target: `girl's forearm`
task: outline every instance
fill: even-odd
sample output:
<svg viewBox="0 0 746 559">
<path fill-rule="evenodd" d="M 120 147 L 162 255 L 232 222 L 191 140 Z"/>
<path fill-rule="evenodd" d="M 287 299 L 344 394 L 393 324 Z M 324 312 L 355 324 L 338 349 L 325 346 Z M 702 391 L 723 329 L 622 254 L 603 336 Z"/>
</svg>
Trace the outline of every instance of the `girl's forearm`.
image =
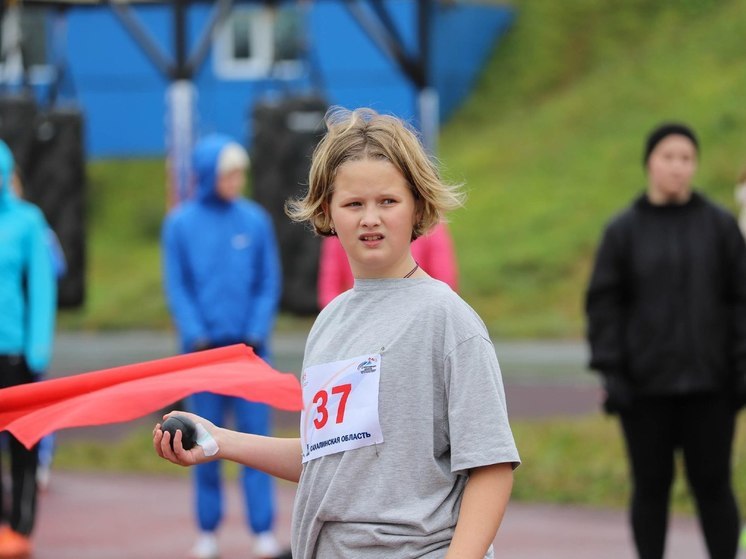
<svg viewBox="0 0 746 559">
<path fill-rule="evenodd" d="M 458 520 L 452 541 L 446 559 L 482 559 L 495 538 L 505 512 L 512 488 L 513 478 L 512 464 L 505 463 L 476 468 L 471 471 L 463 496 Z"/>
<path fill-rule="evenodd" d="M 226 429 L 219 429 L 216 438 L 220 449 L 218 456 L 264 472 L 276 477 L 290 481 L 298 482 L 302 468 L 300 438 L 288 438 L 268 437 L 234 431 Z"/>
</svg>

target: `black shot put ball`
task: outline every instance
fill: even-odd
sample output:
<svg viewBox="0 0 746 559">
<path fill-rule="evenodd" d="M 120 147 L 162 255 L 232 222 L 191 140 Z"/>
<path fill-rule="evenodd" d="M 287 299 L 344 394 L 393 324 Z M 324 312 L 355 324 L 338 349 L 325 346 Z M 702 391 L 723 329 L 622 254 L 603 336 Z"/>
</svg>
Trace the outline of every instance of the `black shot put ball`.
<svg viewBox="0 0 746 559">
<path fill-rule="evenodd" d="M 181 430 L 182 434 L 182 446 L 186 451 L 194 447 L 196 443 L 196 426 L 194 422 L 185 416 L 176 415 L 166 419 L 160 427 L 163 432 L 169 432 L 171 436 L 170 441 L 172 451 L 173 449 L 174 438 L 177 430 Z"/>
</svg>

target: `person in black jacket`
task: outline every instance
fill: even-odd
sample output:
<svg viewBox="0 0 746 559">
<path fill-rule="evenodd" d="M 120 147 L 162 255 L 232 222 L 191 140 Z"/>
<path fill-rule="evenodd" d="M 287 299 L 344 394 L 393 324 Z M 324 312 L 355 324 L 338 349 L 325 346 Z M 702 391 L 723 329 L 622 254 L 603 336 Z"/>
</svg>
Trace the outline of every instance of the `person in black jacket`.
<svg viewBox="0 0 746 559">
<path fill-rule="evenodd" d="M 746 244 L 734 217 L 691 187 L 698 162 L 699 144 L 694 132 L 684 124 L 664 123 L 653 130 L 646 140 L 643 159 L 648 180 L 647 191 L 609 222 L 604 233 L 585 298 L 591 354 L 590 368 L 599 372 L 606 392 L 605 411 L 619 415 L 632 474 L 631 522 L 636 548 L 641 559 L 663 558 L 676 451 L 682 451 L 688 480 L 694 496 L 708 551 L 712 559 L 733 559 L 737 553 L 740 519 L 731 483 L 731 459 L 735 420 L 738 408 L 746 401 Z"/>
</svg>

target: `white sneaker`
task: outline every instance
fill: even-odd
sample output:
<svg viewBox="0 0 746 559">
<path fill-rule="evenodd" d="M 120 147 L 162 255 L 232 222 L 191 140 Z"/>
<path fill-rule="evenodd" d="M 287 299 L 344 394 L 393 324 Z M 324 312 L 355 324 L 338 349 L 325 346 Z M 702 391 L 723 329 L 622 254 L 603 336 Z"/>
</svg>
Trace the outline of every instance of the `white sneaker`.
<svg viewBox="0 0 746 559">
<path fill-rule="evenodd" d="M 49 487 L 50 480 L 51 474 L 51 469 L 49 465 L 39 465 L 36 471 L 36 475 L 37 487 L 40 492 L 45 492 Z"/>
<path fill-rule="evenodd" d="M 208 532 L 202 532 L 190 553 L 190 559 L 219 559 L 219 552 L 216 538 L 214 533 Z"/>
<path fill-rule="evenodd" d="M 282 551 L 274 535 L 269 530 L 255 535 L 255 539 L 253 551 L 254 554 L 257 559 L 267 559 L 276 557 Z"/>
</svg>

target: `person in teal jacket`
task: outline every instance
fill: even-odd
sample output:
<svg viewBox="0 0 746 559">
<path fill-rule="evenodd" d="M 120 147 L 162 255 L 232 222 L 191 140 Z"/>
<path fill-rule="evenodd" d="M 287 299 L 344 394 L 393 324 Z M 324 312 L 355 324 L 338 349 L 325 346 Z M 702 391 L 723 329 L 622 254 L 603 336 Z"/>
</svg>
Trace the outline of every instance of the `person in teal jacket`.
<svg viewBox="0 0 746 559">
<path fill-rule="evenodd" d="M 56 308 L 56 280 L 48 244 L 49 227 L 40 209 L 34 205 L 17 197 L 12 188 L 14 161 L 8 146 L 0 140 L 0 389 L 37 380 L 48 368 L 53 342 Z M 19 557 L 31 555 L 30 536 L 35 522 L 37 449 L 28 450 L 10 434 L 6 434 L 12 484 L 9 511 L 4 507 L 6 491 L 0 475 L 0 557 Z"/>
<path fill-rule="evenodd" d="M 40 440 L 38 446 L 38 462 L 36 478 L 38 491 L 43 492 L 47 490 L 50 482 L 51 466 L 55 452 L 56 440 L 56 433 L 51 433 Z M 51 258 L 55 277 L 59 282 L 67 272 L 67 262 L 59 239 L 52 228 L 48 226 L 47 235 L 47 244 L 50 258 Z M 25 199 L 25 189 L 21 170 L 15 166 L 11 181 L 13 193 L 20 199 Z M 37 372 L 37 377 L 43 377 L 42 373 Z"/>
<path fill-rule="evenodd" d="M 248 155 L 242 146 L 223 135 L 211 135 L 198 142 L 193 152 L 193 169 L 197 182 L 196 197 L 174 208 L 165 219 L 162 235 L 163 261 L 166 298 L 180 338 L 182 351 L 188 352 L 240 343 L 250 344 L 261 358 L 269 359 L 269 340 L 278 307 L 282 285 L 279 256 L 272 222 L 268 213 L 255 202 L 241 196 L 249 163 Z M 200 535 L 190 555 L 197 559 L 209 559 L 218 556 L 216 533 L 223 516 L 222 494 L 219 462 L 212 462 L 195 469 L 196 506 Z M 275 512 L 272 480 L 267 474 L 245 467 L 242 471 L 242 485 L 247 506 L 250 527 L 255 536 L 254 556 L 273 557 L 280 551 L 272 532 Z M 263 435 L 270 434 L 269 410 L 266 405 L 211 393 L 199 393 L 189 399 L 189 409 L 222 426 L 231 412 L 238 430 Z"/>
</svg>

